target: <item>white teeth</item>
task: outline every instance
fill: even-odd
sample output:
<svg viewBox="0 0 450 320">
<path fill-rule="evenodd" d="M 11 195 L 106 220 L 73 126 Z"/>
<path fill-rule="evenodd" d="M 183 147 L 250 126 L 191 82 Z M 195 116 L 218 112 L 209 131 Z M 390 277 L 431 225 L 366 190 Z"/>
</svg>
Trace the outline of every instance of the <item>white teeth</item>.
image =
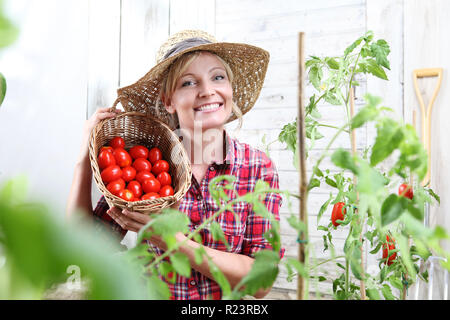
<svg viewBox="0 0 450 320">
<path fill-rule="evenodd" d="M 211 105 L 206 105 L 195 109 L 195 111 L 206 111 L 218 109 L 220 106 L 220 104 L 209 104 Z"/>
</svg>

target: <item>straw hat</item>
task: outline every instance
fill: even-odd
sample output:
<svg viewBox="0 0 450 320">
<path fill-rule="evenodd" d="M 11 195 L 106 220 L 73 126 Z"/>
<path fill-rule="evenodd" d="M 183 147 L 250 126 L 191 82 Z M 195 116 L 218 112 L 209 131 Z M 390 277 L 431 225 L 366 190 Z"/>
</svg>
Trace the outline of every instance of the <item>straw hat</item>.
<svg viewBox="0 0 450 320">
<path fill-rule="evenodd" d="M 159 101 L 159 97 L 162 81 L 167 74 L 170 65 L 179 57 L 185 53 L 200 50 L 205 50 L 216 54 L 229 64 L 234 76 L 232 85 L 233 89 L 233 99 L 244 115 L 252 108 L 256 101 L 262 88 L 269 61 L 269 53 L 261 48 L 250 45 L 238 43 L 217 42 L 214 37 L 205 32 L 197 30 L 185 30 L 172 35 L 160 48 L 157 54 L 157 64 L 145 75 L 135 83 L 117 90 L 118 96 L 116 103 L 120 102 L 126 111 L 135 111 L 151 115 L 158 118 L 175 130 L 171 121 L 172 116 L 166 110 L 163 104 Z M 233 114 L 227 122 L 234 121 L 237 117 Z"/>
</svg>

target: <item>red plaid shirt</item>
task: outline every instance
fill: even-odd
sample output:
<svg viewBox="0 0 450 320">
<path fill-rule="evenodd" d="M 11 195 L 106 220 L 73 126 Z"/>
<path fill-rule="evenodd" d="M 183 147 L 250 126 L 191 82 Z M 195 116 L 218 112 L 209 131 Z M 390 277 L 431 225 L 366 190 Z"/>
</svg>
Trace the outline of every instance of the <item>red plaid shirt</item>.
<svg viewBox="0 0 450 320">
<path fill-rule="evenodd" d="M 253 148 L 247 144 L 239 142 L 226 134 L 226 146 L 227 154 L 223 164 L 214 163 L 210 165 L 204 177 L 200 183 L 192 175 L 192 182 L 190 188 L 180 203 L 178 210 L 185 213 L 190 219 L 190 231 L 194 230 L 206 219 L 220 209 L 211 196 L 208 190 L 209 182 L 215 177 L 221 175 L 231 175 L 237 177 L 232 186 L 236 193 L 231 192 L 227 194 L 231 199 L 253 191 L 257 180 L 261 179 L 267 182 L 271 188 L 279 189 L 278 175 L 274 164 L 264 152 Z M 214 240 L 211 233 L 206 229 L 201 230 L 203 245 L 221 251 L 226 251 L 253 257 L 255 252 L 272 247 L 264 237 L 264 233 L 271 227 L 268 220 L 256 215 L 249 204 L 244 202 L 237 202 L 233 207 L 235 213 L 240 217 L 240 221 L 236 221 L 235 215 L 229 211 L 225 211 L 215 219 L 220 224 L 230 247 L 229 251 L 223 242 Z M 217 283 L 192 268 L 190 279 L 178 275 L 174 284 L 166 281 L 172 293 L 172 299 L 221 299 L 222 291 Z M 102 196 L 93 214 L 122 236 L 126 233 L 106 212 L 109 207 Z M 268 193 L 263 201 L 269 211 L 279 220 L 279 211 L 282 201 L 281 195 L 276 193 Z M 160 249 L 150 244 L 157 253 L 163 253 Z M 283 248 L 280 253 L 281 258 L 284 254 Z"/>
</svg>

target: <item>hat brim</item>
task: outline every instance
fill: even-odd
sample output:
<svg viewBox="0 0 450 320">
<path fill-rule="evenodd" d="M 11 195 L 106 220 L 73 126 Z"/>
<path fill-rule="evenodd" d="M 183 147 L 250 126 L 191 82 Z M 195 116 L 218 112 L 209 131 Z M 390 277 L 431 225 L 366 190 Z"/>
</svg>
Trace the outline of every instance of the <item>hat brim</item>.
<svg viewBox="0 0 450 320">
<path fill-rule="evenodd" d="M 228 63 L 233 73 L 233 100 L 240 109 L 243 114 L 247 113 L 254 105 L 259 95 L 263 85 L 268 66 L 270 55 L 266 50 L 252 45 L 237 43 L 219 42 L 196 46 L 185 50 L 174 55 L 162 61 L 156 65 L 146 74 L 135 83 L 118 89 L 118 99 L 126 111 L 135 111 L 151 115 L 158 118 L 165 123 L 174 129 L 170 120 L 172 116 L 167 111 L 160 101 L 158 101 L 162 82 L 167 73 L 169 67 L 177 58 L 186 53 L 194 51 L 208 51 L 216 54 Z M 227 122 L 235 121 L 236 117 L 233 113 Z"/>
</svg>

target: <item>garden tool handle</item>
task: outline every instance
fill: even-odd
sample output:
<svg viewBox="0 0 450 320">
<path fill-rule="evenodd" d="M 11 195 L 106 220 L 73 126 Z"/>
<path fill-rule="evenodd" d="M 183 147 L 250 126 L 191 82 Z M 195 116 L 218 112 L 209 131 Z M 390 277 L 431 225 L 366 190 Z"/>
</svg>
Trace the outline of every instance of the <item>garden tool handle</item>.
<svg viewBox="0 0 450 320">
<path fill-rule="evenodd" d="M 422 117 L 421 122 L 422 140 L 428 155 L 428 170 L 426 176 L 420 184 L 425 185 L 430 182 L 431 150 L 431 114 L 434 102 L 436 98 L 441 85 L 442 80 L 443 68 L 426 68 L 424 69 L 419 69 L 413 70 L 413 79 L 414 89 L 418 98 Z M 433 94 L 428 105 L 428 107 L 426 110 L 422 96 L 418 87 L 417 79 L 426 77 L 438 77 L 437 84 Z"/>
</svg>

